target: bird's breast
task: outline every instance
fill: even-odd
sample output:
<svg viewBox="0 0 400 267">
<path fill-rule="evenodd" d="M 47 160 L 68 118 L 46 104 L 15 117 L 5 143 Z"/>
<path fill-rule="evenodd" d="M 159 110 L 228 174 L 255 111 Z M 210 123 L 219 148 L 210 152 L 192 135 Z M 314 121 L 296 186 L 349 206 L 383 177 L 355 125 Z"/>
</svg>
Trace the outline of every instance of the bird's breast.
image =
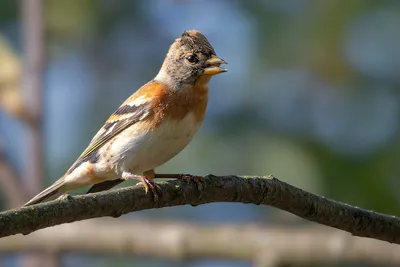
<svg viewBox="0 0 400 267">
<path fill-rule="evenodd" d="M 140 131 L 140 123 L 135 124 L 128 130 L 123 132 L 113 144 L 112 153 L 114 156 L 114 163 L 119 172 L 128 171 L 139 174 L 145 171 L 155 168 L 165 163 L 185 148 L 192 139 L 197 131 L 201 123 L 194 112 L 189 112 L 181 119 L 166 118 L 154 129 L 147 131 Z"/>
</svg>

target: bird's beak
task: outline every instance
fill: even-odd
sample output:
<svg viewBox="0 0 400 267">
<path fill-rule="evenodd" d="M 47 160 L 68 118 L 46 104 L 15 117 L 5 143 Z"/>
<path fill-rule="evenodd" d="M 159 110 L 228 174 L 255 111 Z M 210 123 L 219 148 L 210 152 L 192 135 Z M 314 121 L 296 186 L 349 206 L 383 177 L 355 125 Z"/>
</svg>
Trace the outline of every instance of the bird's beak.
<svg viewBox="0 0 400 267">
<path fill-rule="evenodd" d="M 227 64 L 227 62 L 220 58 L 214 55 L 212 55 L 211 58 L 206 61 L 206 66 L 208 66 L 204 69 L 204 73 L 202 74 L 209 75 L 214 75 L 222 73 L 228 71 L 225 69 L 220 67 L 221 64 Z"/>
</svg>

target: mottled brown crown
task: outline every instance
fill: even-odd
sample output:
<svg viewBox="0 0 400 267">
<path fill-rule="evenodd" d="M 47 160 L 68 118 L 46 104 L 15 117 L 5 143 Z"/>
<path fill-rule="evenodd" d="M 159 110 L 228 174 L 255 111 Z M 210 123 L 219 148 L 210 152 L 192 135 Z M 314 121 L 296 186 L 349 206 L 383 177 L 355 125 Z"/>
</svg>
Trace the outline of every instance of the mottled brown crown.
<svg viewBox="0 0 400 267">
<path fill-rule="evenodd" d="M 185 50 L 190 49 L 194 52 L 197 53 L 202 53 L 209 56 L 214 55 L 216 54 L 214 49 L 205 36 L 200 32 L 196 30 L 188 30 L 183 32 L 179 38 L 175 40 L 169 51 L 174 50 L 185 52 Z"/>
</svg>

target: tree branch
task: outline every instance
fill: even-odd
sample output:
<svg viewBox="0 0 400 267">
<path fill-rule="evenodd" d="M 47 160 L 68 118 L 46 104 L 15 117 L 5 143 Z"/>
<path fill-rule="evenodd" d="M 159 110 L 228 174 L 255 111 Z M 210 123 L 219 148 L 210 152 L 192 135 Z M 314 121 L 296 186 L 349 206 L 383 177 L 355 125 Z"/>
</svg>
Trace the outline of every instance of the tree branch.
<svg viewBox="0 0 400 267">
<path fill-rule="evenodd" d="M 86 195 L 65 198 L 29 207 L 7 211 L 0 213 L 0 237 L 21 233 L 26 234 L 46 227 L 92 218 L 107 216 L 117 217 L 126 213 L 140 210 L 190 204 L 194 206 L 214 202 L 237 202 L 268 205 L 290 212 L 302 218 L 349 232 L 356 236 L 369 237 L 395 243 L 400 244 L 400 218 L 372 212 L 324 198 L 307 192 L 271 177 L 265 178 L 259 177 L 217 176 L 209 175 L 204 179 L 202 191 L 198 191 L 194 183 L 188 184 L 184 181 L 175 180 L 161 183 L 162 195 L 158 203 L 154 203 L 151 193 L 146 195 L 142 187 L 132 187 Z"/>
<path fill-rule="evenodd" d="M 13 236 L 0 239 L 0 253 L 32 252 L 51 252 L 60 254 L 71 252 L 119 255 L 133 255 L 155 257 L 173 260 L 189 260 L 203 258 L 245 260 L 261 263 L 273 259 L 276 265 L 289 264 L 300 264 L 354 262 L 364 262 L 369 264 L 390 265 L 400 265 L 400 247 L 372 239 L 367 240 L 357 237 L 352 237 L 347 233 L 331 229 L 319 227 L 302 227 L 294 228 L 272 227 L 264 227 L 257 225 L 215 225 L 161 221 L 117 220 L 106 219 L 102 219 L 63 225 L 38 231 L 28 236 Z"/>
</svg>

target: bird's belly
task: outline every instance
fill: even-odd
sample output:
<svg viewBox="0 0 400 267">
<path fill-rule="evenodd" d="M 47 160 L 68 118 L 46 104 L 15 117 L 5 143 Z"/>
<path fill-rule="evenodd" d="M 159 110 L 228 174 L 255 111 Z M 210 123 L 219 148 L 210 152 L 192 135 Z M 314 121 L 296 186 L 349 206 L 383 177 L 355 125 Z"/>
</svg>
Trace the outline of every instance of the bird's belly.
<svg viewBox="0 0 400 267">
<path fill-rule="evenodd" d="M 196 133 L 199 126 L 194 115 L 191 113 L 179 121 L 171 120 L 166 120 L 155 130 L 144 133 L 137 132 L 133 138 L 127 134 L 119 139 L 119 144 L 114 148 L 119 151 L 114 151 L 116 167 L 119 172 L 129 171 L 129 172 L 140 175 L 144 172 L 155 168 L 165 163 L 186 147 Z"/>
</svg>

